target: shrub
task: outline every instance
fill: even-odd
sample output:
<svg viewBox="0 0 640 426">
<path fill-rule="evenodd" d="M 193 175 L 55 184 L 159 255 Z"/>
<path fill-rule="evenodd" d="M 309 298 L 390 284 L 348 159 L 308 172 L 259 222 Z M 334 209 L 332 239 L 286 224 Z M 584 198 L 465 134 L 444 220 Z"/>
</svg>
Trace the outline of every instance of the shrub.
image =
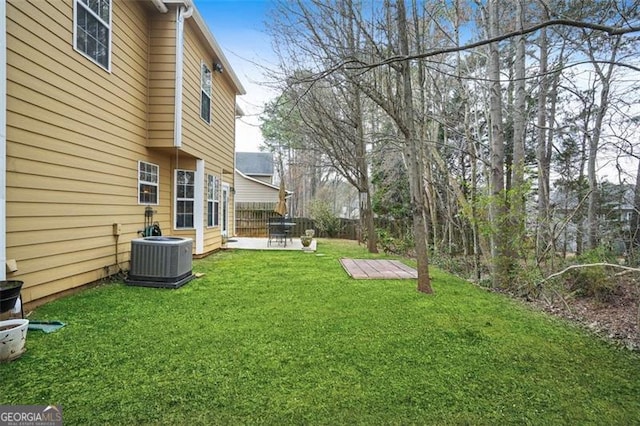
<svg viewBox="0 0 640 426">
<path fill-rule="evenodd" d="M 334 237 L 340 233 L 341 229 L 341 224 L 340 220 L 332 211 L 329 204 L 319 200 L 317 200 L 311 203 L 310 210 L 311 216 L 314 220 L 315 225 L 319 233 L 330 237 Z"/>
<path fill-rule="evenodd" d="M 457 276 L 467 278 L 471 278 L 474 270 L 473 258 L 469 256 L 461 256 L 463 255 L 454 256 L 444 253 L 439 252 L 437 253 L 433 253 L 430 258 L 430 263 L 440 268 Z"/>
<path fill-rule="evenodd" d="M 523 266 L 518 268 L 513 272 L 511 284 L 509 285 L 510 290 L 520 297 L 530 300 L 539 298 L 542 293 L 543 288 L 540 284 L 543 278 L 540 269 L 529 266 Z"/>
<path fill-rule="evenodd" d="M 378 228 L 376 229 L 377 239 L 377 243 L 379 247 L 385 254 L 394 253 L 396 249 L 395 246 L 395 240 L 387 230 Z"/>
<path fill-rule="evenodd" d="M 600 301 L 604 302 L 609 301 L 612 296 L 617 293 L 619 285 L 617 281 L 607 273 L 606 267 L 602 266 L 589 266 L 570 270 L 565 275 L 565 284 L 567 289 L 579 296 L 586 297 L 593 297 Z M 590 264 L 607 262 L 610 263 L 615 263 L 615 257 L 610 251 L 603 247 L 599 247 L 584 253 L 576 258 L 576 264 Z"/>
<path fill-rule="evenodd" d="M 396 238 L 386 229 L 377 228 L 376 230 L 378 247 L 385 253 L 390 254 L 395 254 L 406 255 L 414 247 L 413 240 L 407 236 L 404 238 Z"/>
</svg>

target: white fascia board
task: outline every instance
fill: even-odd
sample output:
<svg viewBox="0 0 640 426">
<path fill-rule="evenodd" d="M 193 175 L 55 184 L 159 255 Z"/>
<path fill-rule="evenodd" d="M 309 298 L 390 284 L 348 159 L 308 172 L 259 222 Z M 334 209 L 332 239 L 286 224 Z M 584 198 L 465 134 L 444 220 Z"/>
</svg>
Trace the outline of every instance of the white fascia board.
<svg viewBox="0 0 640 426">
<path fill-rule="evenodd" d="M 7 89 L 6 80 L 7 75 L 6 46 L 7 37 L 6 30 L 6 2 L 3 0 L 0 1 L 0 280 L 6 280 L 6 212 L 6 163 L 7 123 L 6 119 L 7 115 L 6 110 Z"/>
<path fill-rule="evenodd" d="M 224 54 L 222 49 L 219 45 L 208 26 L 200 14 L 197 8 L 193 4 L 193 19 L 197 26 L 223 67 L 223 72 L 229 76 L 235 88 L 237 95 L 245 95 L 246 91 Z"/>
<path fill-rule="evenodd" d="M 228 74 L 234 86 L 237 95 L 245 95 L 246 91 L 232 67 L 224 54 L 222 49 L 213 35 L 210 29 L 195 5 L 191 0 L 163 0 L 164 5 L 182 5 L 193 8 L 193 14 L 192 16 L 199 30 L 206 40 L 208 45 L 220 62 L 223 67 L 223 72 Z"/>
</svg>

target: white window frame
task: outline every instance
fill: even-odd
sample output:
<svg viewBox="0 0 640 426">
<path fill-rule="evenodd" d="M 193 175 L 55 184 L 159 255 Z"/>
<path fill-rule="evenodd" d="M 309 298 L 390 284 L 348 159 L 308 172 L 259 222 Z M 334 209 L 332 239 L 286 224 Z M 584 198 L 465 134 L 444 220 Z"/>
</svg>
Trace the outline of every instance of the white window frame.
<svg viewBox="0 0 640 426">
<path fill-rule="evenodd" d="M 174 175 L 175 202 L 174 203 L 174 229 L 195 229 L 195 204 L 196 190 L 195 179 L 196 173 L 194 170 L 176 169 Z M 179 184 L 178 177 L 179 173 L 189 173 L 192 175 L 192 179 L 193 193 L 191 198 L 185 195 L 179 197 Z M 184 214 L 179 212 L 178 207 L 180 202 L 187 203 L 191 203 L 192 218 L 192 222 L 191 226 L 179 226 L 179 214 Z"/>
<path fill-rule="evenodd" d="M 138 161 L 138 204 L 143 205 L 159 205 L 159 181 L 160 177 L 159 172 L 159 166 L 155 164 L 144 161 Z M 144 185 L 156 188 L 155 189 L 155 202 L 151 202 L 143 201 L 141 197 L 143 193 L 142 186 Z"/>
<path fill-rule="evenodd" d="M 112 43 L 112 13 L 113 7 L 112 0 L 96 0 L 99 7 L 102 4 L 107 3 L 109 8 L 108 15 L 108 23 L 88 5 L 88 0 L 74 0 L 73 7 L 73 46 L 75 50 L 102 68 L 111 73 Z M 78 12 L 81 10 L 85 11 L 90 15 L 97 20 L 98 24 L 106 28 L 108 40 L 106 48 L 107 48 L 107 53 L 106 64 L 100 63 L 97 59 L 97 57 L 93 57 L 78 45 L 78 37 L 79 33 L 78 28 Z"/>
<path fill-rule="evenodd" d="M 221 180 L 218 176 L 209 174 L 207 177 L 207 227 L 216 227 L 220 226 L 220 204 L 221 184 Z"/>
<path fill-rule="evenodd" d="M 200 106 L 200 118 L 208 124 L 211 124 L 211 116 L 212 92 L 213 78 L 211 68 L 203 61 L 201 61 L 201 67 Z M 205 97 L 208 99 L 208 111 L 207 118 L 203 117 L 203 109 L 204 105 Z M 209 84 L 208 89 L 205 85 L 206 75 L 208 72 Z"/>
</svg>

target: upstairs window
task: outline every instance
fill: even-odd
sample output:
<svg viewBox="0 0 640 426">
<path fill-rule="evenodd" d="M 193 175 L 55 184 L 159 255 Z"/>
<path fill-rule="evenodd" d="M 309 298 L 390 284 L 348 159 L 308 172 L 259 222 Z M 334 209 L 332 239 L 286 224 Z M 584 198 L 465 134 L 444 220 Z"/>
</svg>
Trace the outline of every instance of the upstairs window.
<svg viewBox="0 0 640 426">
<path fill-rule="evenodd" d="M 138 180 L 139 204 L 154 205 L 158 205 L 159 170 L 157 165 L 141 161 L 138 162 Z"/>
<path fill-rule="evenodd" d="M 111 48 L 111 0 L 74 0 L 74 48 L 89 58 L 108 71 L 110 70 Z"/>
<path fill-rule="evenodd" d="M 212 75 L 211 71 L 207 65 L 203 62 L 201 65 L 201 102 L 200 111 L 201 117 L 206 123 L 210 124 L 211 110 L 211 102 L 212 80 Z"/>
</svg>

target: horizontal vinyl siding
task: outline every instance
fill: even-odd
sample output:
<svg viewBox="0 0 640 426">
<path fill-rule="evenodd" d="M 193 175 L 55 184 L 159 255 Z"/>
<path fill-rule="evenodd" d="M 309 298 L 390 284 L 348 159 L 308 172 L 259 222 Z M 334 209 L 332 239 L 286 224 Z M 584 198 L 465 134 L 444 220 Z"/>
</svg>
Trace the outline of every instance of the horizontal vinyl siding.
<svg viewBox="0 0 640 426">
<path fill-rule="evenodd" d="M 235 202 L 241 203 L 242 202 L 277 202 L 279 198 L 279 190 L 274 188 L 270 188 L 245 178 L 236 174 L 235 185 Z"/>
<path fill-rule="evenodd" d="M 174 147 L 175 79 L 175 58 L 176 16 L 175 9 L 171 8 L 167 13 L 154 16 L 150 23 L 149 83 L 149 137 L 148 146 L 153 147 Z"/>
<path fill-rule="evenodd" d="M 193 29 L 193 23 L 187 19 L 189 25 L 185 25 L 184 85 L 183 94 L 183 144 L 185 150 L 197 157 L 205 159 L 206 163 L 214 169 L 233 170 L 234 153 L 235 95 L 221 73 L 214 72 L 212 66 L 215 59 L 209 51 L 205 49 L 202 42 Z M 200 73 L 202 60 L 213 70 L 212 85 L 211 124 L 206 123 L 200 116 Z"/>
<path fill-rule="evenodd" d="M 186 20 L 185 25 L 185 37 L 183 83 L 183 117 L 182 150 L 190 155 L 205 160 L 205 180 L 207 174 L 215 175 L 228 184 L 234 187 L 233 174 L 225 173 L 232 171 L 234 166 L 235 136 L 235 93 L 220 73 L 213 71 L 215 58 L 195 31 L 191 20 Z M 201 75 L 201 65 L 203 61 L 213 70 L 212 82 L 211 123 L 207 123 L 200 117 Z M 221 226 L 205 227 L 204 251 L 209 252 L 220 248 L 222 243 Z M 203 217 L 196 219 L 206 222 L 206 196 L 207 186 L 205 181 L 205 209 Z M 233 233 L 233 219 L 230 215 L 228 226 L 229 235 Z M 234 199 L 230 197 L 230 209 Z"/>
<path fill-rule="evenodd" d="M 116 65 L 123 63 L 118 58 L 118 49 L 113 49 L 113 71 L 111 75 L 73 49 L 73 27 L 72 15 L 73 9 L 71 0 L 65 1 L 54 0 L 50 3 L 43 1 L 31 2 L 16 0 L 8 2 L 8 16 L 7 21 L 8 43 L 7 60 L 11 66 L 15 59 L 12 55 L 22 56 L 28 63 L 16 63 L 13 68 L 20 68 L 37 76 L 41 69 L 49 70 L 57 77 L 51 80 L 49 75 L 42 75 L 42 79 L 62 87 L 78 99 L 100 99 L 105 109 L 120 108 L 123 103 L 134 107 L 138 118 L 145 118 L 146 90 L 140 83 L 128 78 L 123 78 Z M 66 13 L 64 22 L 56 22 L 50 16 L 49 11 L 64 7 Z M 114 32 L 114 41 L 118 42 L 120 37 Z M 82 87 L 81 94 L 74 89 Z M 114 22 L 119 19 L 114 13 Z M 8 80 L 12 80 L 12 75 L 8 74 Z M 115 10 L 119 4 L 114 3 Z M 39 68 L 31 71 L 31 67 Z"/>
<path fill-rule="evenodd" d="M 69 0 L 35 1 L 9 0 L 7 10 L 7 257 L 18 260 L 18 272 L 8 277 L 25 281 L 23 294 L 26 303 L 94 281 L 117 271 L 116 246 L 119 264 L 126 270 L 130 241 L 143 227 L 145 207 L 137 204 L 137 160 L 145 160 L 160 166 L 160 205 L 153 207 L 157 212 L 154 218 L 167 230 L 170 217 L 170 184 L 172 180 L 169 158 L 146 149 L 148 133 L 147 108 L 149 93 L 147 85 L 149 48 L 149 19 L 143 3 L 113 1 L 112 65 L 110 74 L 73 49 L 73 2 Z M 112 234 L 112 223 L 122 223 L 122 234 L 117 240 Z"/>
</svg>

